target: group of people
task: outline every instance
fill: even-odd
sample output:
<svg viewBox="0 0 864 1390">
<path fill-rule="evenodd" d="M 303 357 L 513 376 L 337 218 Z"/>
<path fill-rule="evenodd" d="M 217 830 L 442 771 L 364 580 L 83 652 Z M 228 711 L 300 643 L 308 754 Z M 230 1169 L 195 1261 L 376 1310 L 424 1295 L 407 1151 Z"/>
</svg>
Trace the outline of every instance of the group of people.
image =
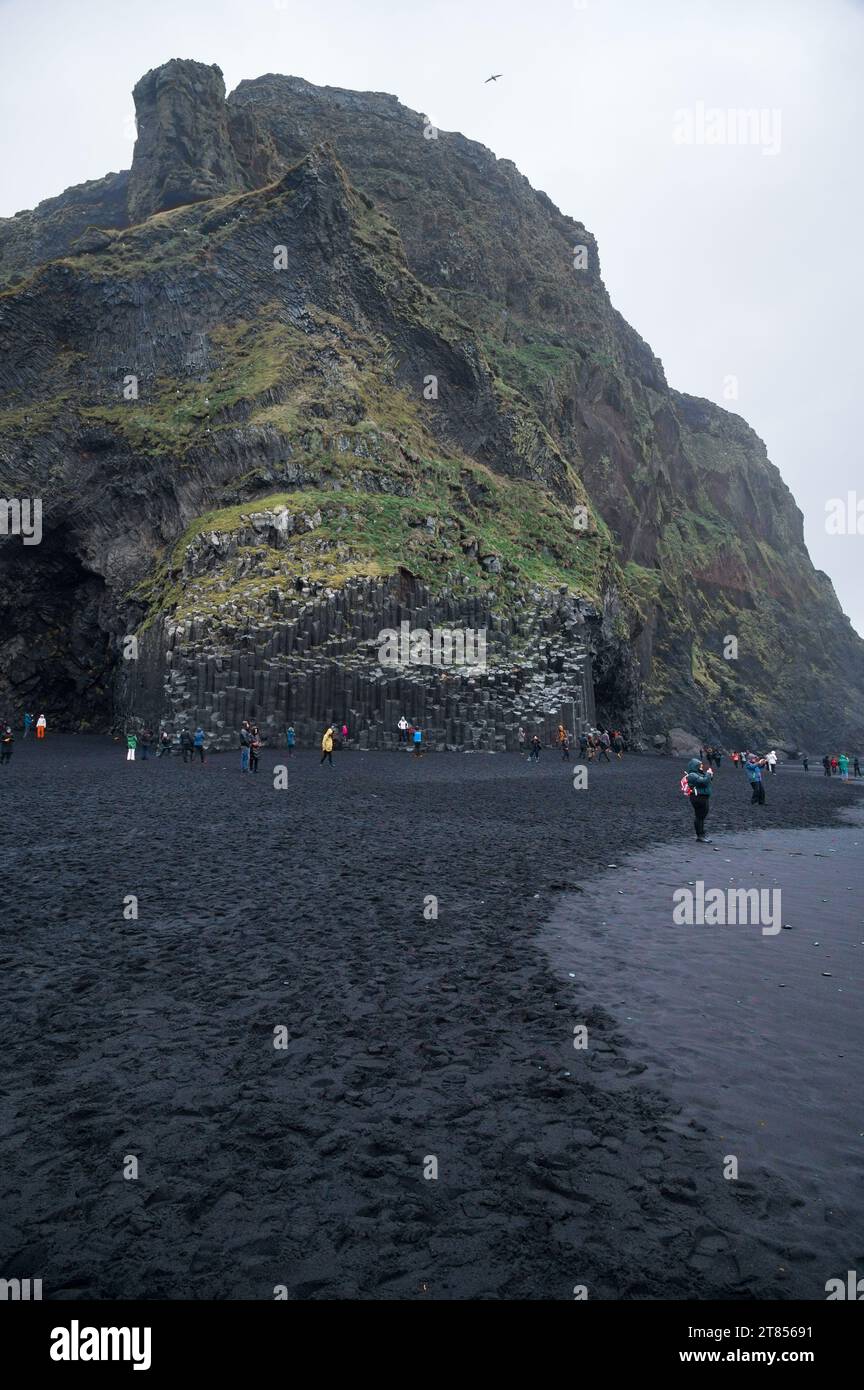
<svg viewBox="0 0 864 1390">
<path fill-rule="evenodd" d="M 206 737 L 204 729 L 200 725 L 192 732 L 186 729 L 174 735 L 173 739 L 167 730 L 162 730 L 157 739 L 150 729 L 128 732 L 125 736 L 127 762 L 136 762 L 136 754 L 140 751 L 141 761 L 147 761 L 155 746 L 155 757 L 160 758 L 179 751 L 185 764 L 194 762 L 197 754 L 201 764 L 205 763 Z"/>
<path fill-rule="evenodd" d="M 35 720 L 32 713 L 25 712 L 23 718 L 23 740 L 29 738 L 35 729 L 36 740 L 44 740 L 47 728 L 47 722 L 45 714 L 41 712 Z M 4 721 L 0 723 L 0 765 L 11 762 L 14 746 L 15 735 L 11 724 Z"/>
<path fill-rule="evenodd" d="M 709 809 L 714 766 L 719 767 L 723 753 L 717 748 L 701 748 L 700 757 L 691 759 L 681 780 L 681 789 L 688 795 L 693 809 L 697 841 L 711 843 L 705 833 L 705 822 Z M 750 751 L 733 751 L 730 756 L 734 767 L 743 769 L 752 790 L 751 804 L 765 805 L 765 775 L 775 775 L 778 758 L 777 751 L 773 749 L 763 756 Z M 827 754 L 821 759 L 825 776 L 839 775 L 842 781 L 848 781 L 850 760 L 846 753 L 831 757 Z M 853 760 L 853 776 L 862 777 L 859 758 L 856 754 Z M 809 757 L 802 754 L 803 770 L 809 772 Z"/>
<path fill-rule="evenodd" d="M 403 713 L 397 724 L 399 744 L 413 745 L 413 753 L 415 757 L 420 757 L 423 751 L 422 744 L 422 730 L 407 720 Z"/>
<path fill-rule="evenodd" d="M 621 761 L 625 748 L 625 741 L 620 731 L 603 729 L 591 729 L 581 732 L 578 741 L 580 757 L 591 761 L 595 759 L 611 762 L 610 750 L 614 752 L 617 759 Z M 525 728 L 521 726 L 518 730 L 518 741 L 519 751 L 526 754 L 528 761 L 539 762 L 542 745 L 540 737 L 536 734 L 529 739 Z M 569 760 L 572 744 L 572 736 L 563 724 L 559 724 L 555 737 L 555 742 L 562 752 L 562 760 Z"/>
<path fill-rule="evenodd" d="M 824 775 L 829 777 L 837 774 L 842 781 L 848 781 L 850 760 L 845 752 L 838 755 L 823 755 L 822 762 Z M 858 754 L 854 756 L 852 761 L 854 778 L 862 778 L 862 773 Z M 805 758 L 805 771 L 809 769 Z"/>
</svg>

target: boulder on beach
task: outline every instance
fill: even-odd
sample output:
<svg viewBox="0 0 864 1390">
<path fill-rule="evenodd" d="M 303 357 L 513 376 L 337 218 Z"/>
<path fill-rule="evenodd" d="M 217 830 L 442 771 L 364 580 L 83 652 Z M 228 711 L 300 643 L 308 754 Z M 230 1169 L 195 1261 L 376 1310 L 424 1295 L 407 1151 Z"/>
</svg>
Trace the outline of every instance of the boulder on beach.
<svg viewBox="0 0 864 1390">
<path fill-rule="evenodd" d="M 669 752 L 673 757 L 685 756 L 690 757 L 698 756 L 702 745 L 698 736 L 681 728 L 674 728 L 669 731 L 667 738 L 667 744 Z"/>
</svg>

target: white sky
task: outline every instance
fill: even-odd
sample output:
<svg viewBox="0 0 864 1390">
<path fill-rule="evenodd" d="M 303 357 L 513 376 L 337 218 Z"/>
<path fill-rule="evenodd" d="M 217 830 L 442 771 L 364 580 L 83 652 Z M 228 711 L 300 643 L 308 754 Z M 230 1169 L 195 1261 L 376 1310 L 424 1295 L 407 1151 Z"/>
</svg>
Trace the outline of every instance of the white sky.
<svg viewBox="0 0 864 1390">
<path fill-rule="evenodd" d="M 616 306 L 661 357 L 671 385 L 737 410 L 763 437 L 805 516 L 805 535 L 815 564 L 828 572 L 858 631 L 864 633 L 863 534 L 827 535 L 825 503 L 852 490 L 864 501 L 860 419 L 864 220 L 861 169 L 864 54 L 863 0 L 473 0 L 150 0 L 128 6 L 113 0 L 0 0 L 0 215 L 9 215 L 78 182 L 129 166 L 132 152 L 131 89 L 142 73 L 174 56 L 219 63 L 230 91 L 240 80 L 271 72 L 300 75 L 316 83 L 393 92 L 444 130 L 459 130 L 513 161 L 566 212 L 583 221 L 598 237 L 604 279 Z M 675 143 L 675 112 L 706 107 L 780 111 L 779 152 L 772 156 L 757 145 Z M 491 71 L 505 74 L 497 84 L 483 85 Z M 724 396 L 735 376 L 738 400 Z"/>
</svg>

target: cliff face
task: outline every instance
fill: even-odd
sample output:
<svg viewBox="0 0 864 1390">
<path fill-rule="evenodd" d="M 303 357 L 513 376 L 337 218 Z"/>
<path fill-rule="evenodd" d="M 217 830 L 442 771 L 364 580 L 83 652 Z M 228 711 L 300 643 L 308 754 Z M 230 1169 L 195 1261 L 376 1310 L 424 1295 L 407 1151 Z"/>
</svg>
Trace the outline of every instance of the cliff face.
<svg viewBox="0 0 864 1390">
<path fill-rule="evenodd" d="M 479 723 L 427 690 L 443 741 L 501 747 L 531 710 L 552 718 L 575 687 L 574 653 L 591 654 L 599 713 L 639 733 L 683 724 L 715 737 L 815 742 L 825 730 L 852 740 L 864 733 L 864 648 L 804 547 L 801 516 L 760 441 L 740 418 L 668 389 L 660 363 L 608 302 L 593 237 L 482 146 L 434 128 L 390 96 L 339 91 L 276 75 L 242 83 L 226 101 L 219 69 L 177 60 L 143 78 L 134 91 L 140 129 L 131 172 L 83 186 L 0 225 L 0 389 L 0 465 L 3 496 L 43 498 L 44 538 L 37 548 L 0 540 L 3 592 L 0 703 L 50 702 L 68 722 L 100 725 L 145 709 L 148 718 L 204 711 L 218 736 L 244 709 L 279 722 L 302 674 L 288 660 L 287 626 L 322 623 L 330 646 L 304 697 L 309 720 L 348 713 L 373 728 L 380 669 L 353 670 L 369 626 L 368 599 L 409 618 L 482 614 L 502 636 L 484 682 Z M 236 658 L 245 643 L 262 661 L 287 660 L 264 692 Z M 129 635 L 140 638 L 140 665 L 119 658 Z M 404 670 L 392 697 L 421 701 Z M 342 654 L 331 645 L 330 619 L 345 630 Z M 280 518 L 256 529 L 250 516 Z"/>
</svg>

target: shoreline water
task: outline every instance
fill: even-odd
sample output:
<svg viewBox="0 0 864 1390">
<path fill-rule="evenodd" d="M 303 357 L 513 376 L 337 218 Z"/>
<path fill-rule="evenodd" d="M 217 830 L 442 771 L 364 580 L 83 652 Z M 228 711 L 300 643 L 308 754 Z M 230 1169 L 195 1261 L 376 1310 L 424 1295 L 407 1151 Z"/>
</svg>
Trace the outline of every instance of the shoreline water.
<svg viewBox="0 0 864 1390">
<path fill-rule="evenodd" d="M 809 1298 L 823 1297 L 824 1282 L 864 1263 L 864 1091 L 859 1064 L 864 1048 L 864 910 L 860 864 L 864 833 L 863 805 L 844 827 L 722 835 L 711 845 L 667 843 L 626 856 L 614 869 L 588 881 L 580 894 L 563 894 L 540 937 L 551 966 L 572 989 L 574 1021 L 602 1010 L 615 1037 L 614 1054 L 603 1040 L 597 1057 L 572 1051 L 569 1064 L 615 1090 L 622 1057 L 638 1069 L 640 1085 L 663 1096 L 677 1109 L 679 1125 L 698 1132 L 713 1155 L 718 1188 L 728 1183 L 747 1199 L 754 1225 L 780 1264 L 795 1262 L 811 1275 Z M 705 891 L 745 888 L 782 894 L 782 927 L 766 930 L 758 923 L 675 922 L 676 893 L 703 885 Z"/>
</svg>

